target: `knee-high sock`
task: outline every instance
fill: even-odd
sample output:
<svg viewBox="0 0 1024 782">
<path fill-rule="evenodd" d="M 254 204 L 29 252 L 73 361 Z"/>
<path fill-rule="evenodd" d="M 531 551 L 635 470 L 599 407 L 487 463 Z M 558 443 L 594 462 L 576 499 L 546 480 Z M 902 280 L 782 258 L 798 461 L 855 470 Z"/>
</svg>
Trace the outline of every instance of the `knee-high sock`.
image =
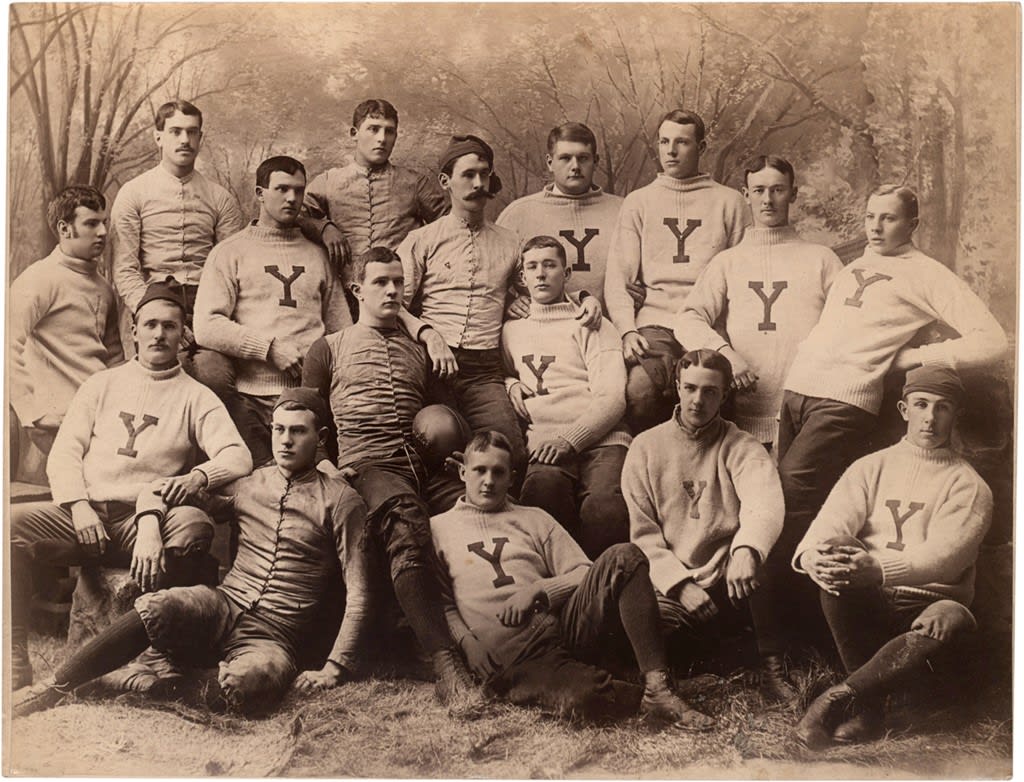
<svg viewBox="0 0 1024 782">
<path fill-rule="evenodd" d="M 134 609 L 117 619 L 101 633 L 78 650 L 55 674 L 55 682 L 57 686 L 73 689 L 91 680 L 125 665 L 141 653 L 151 644 L 141 617 Z"/>
<path fill-rule="evenodd" d="M 892 639 L 876 652 L 871 659 L 855 671 L 847 678 L 846 683 L 860 696 L 870 698 L 888 694 L 923 667 L 928 657 L 933 655 L 943 646 L 942 642 L 915 632 L 907 632 Z"/>
<path fill-rule="evenodd" d="M 667 657 L 659 619 L 659 613 L 655 594 L 649 580 L 649 567 L 643 566 L 636 569 L 621 590 L 618 606 L 621 623 L 630 642 L 642 673 L 667 668 Z"/>
<path fill-rule="evenodd" d="M 414 567 L 402 571 L 394 580 L 394 586 L 397 599 L 417 638 L 427 654 L 431 654 L 453 646 L 441 606 L 438 586 L 435 578 L 426 568 Z"/>
</svg>

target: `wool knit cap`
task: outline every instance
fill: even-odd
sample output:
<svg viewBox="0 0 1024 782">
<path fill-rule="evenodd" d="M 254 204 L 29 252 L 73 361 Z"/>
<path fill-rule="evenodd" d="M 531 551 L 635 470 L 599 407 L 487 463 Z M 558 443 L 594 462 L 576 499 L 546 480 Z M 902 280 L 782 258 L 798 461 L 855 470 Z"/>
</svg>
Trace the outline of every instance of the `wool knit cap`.
<svg viewBox="0 0 1024 782">
<path fill-rule="evenodd" d="M 953 370 L 947 367 L 935 365 L 923 365 L 910 370 L 907 374 L 903 390 L 904 397 L 913 392 L 923 392 L 935 394 L 946 398 L 959 404 L 966 393 L 958 374 Z"/>
<path fill-rule="evenodd" d="M 447 147 L 439 159 L 439 170 L 443 171 L 453 161 L 467 154 L 476 154 L 487 161 L 491 167 L 491 172 L 489 192 L 494 195 L 500 192 L 502 185 L 501 180 L 494 171 L 494 153 L 489 144 L 479 137 L 471 134 L 452 136 Z"/>
<path fill-rule="evenodd" d="M 313 412 L 318 427 L 325 427 L 329 425 L 330 418 L 326 404 L 316 389 L 305 387 L 294 387 L 283 390 L 274 405 L 274 410 L 288 402 L 296 403 Z"/>
<path fill-rule="evenodd" d="M 184 314 L 186 310 L 185 300 L 181 285 L 171 275 L 163 281 L 152 282 L 147 288 L 134 311 L 136 315 L 144 305 L 153 300 L 167 300 L 179 306 Z"/>
</svg>

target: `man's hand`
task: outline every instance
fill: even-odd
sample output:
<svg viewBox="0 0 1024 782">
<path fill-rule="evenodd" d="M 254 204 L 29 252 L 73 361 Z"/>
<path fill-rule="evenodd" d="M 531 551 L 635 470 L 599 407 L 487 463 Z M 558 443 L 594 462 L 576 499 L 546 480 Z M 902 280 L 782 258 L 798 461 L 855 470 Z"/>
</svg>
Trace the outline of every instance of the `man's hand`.
<svg viewBox="0 0 1024 782">
<path fill-rule="evenodd" d="M 603 315 L 603 311 L 600 303 L 595 296 L 589 296 L 581 302 L 578 314 L 574 318 L 580 321 L 589 331 L 597 331 L 600 327 Z"/>
<path fill-rule="evenodd" d="M 732 387 L 738 391 L 754 390 L 758 381 L 758 377 L 747 362 L 739 353 L 729 346 L 723 346 L 720 351 L 731 363 L 733 370 L 733 380 Z"/>
<path fill-rule="evenodd" d="M 845 574 L 846 588 L 856 589 L 882 585 L 883 579 L 883 573 L 881 565 L 875 557 L 862 548 L 855 546 L 842 545 L 833 547 L 841 566 L 845 563 L 845 567 L 838 571 L 841 578 Z"/>
<path fill-rule="evenodd" d="M 890 367 L 890 370 L 901 371 L 907 371 L 916 367 L 922 365 L 919 348 L 904 348 L 897 352 Z"/>
<path fill-rule="evenodd" d="M 755 551 L 747 545 L 737 548 L 731 557 L 725 573 L 728 597 L 734 606 L 747 598 L 758 588 L 759 584 L 756 579 L 756 573 L 758 565 L 758 557 Z"/>
<path fill-rule="evenodd" d="M 72 520 L 79 545 L 83 546 L 91 557 L 99 557 L 105 553 L 109 538 L 104 526 L 98 515 L 88 502 L 83 500 L 74 503 L 71 507 Z"/>
<path fill-rule="evenodd" d="M 692 581 L 685 581 L 680 589 L 678 600 L 687 614 L 699 621 L 704 622 L 709 621 L 717 615 L 718 609 L 714 602 L 705 590 Z"/>
<path fill-rule="evenodd" d="M 575 452 L 573 446 L 567 441 L 560 437 L 555 437 L 540 444 L 535 448 L 531 450 L 529 460 L 531 463 L 535 463 L 553 465 L 559 464 Z"/>
<path fill-rule="evenodd" d="M 187 349 L 196 344 L 194 333 L 190 327 L 186 325 L 183 325 L 182 330 L 182 335 L 180 345 L 182 349 Z"/>
<path fill-rule="evenodd" d="M 288 340 L 276 336 L 272 341 L 268 355 L 268 359 L 278 370 L 297 377 L 301 376 L 301 370 L 303 355 L 295 344 Z"/>
<path fill-rule="evenodd" d="M 638 282 L 631 282 L 626 284 L 626 291 L 634 301 L 634 313 L 638 312 L 646 300 L 646 286 Z"/>
<path fill-rule="evenodd" d="M 165 557 L 158 519 L 151 513 L 138 518 L 136 542 L 133 549 L 130 570 L 131 578 L 146 592 L 152 591 L 158 588 L 160 576 L 165 571 Z"/>
<path fill-rule="evenodd" d="M 332 266 L 340 277 L 344 267 L 349 263 L 351 255 L 349 246 L 343 234 L 335 225 L 329 223 L 324 226 L 321 236 L 322 240 Z"/>
<path fill-rule="evenodd" d="M 531 298 L 527 295 L 520 295 L 508 303 L 505 311 L 506 319 L 516 320 L 517 319 L 529 319 Z"/>
<path fill-rule="evenodd" d="M 201 493 L 208 485 L 207 476 L 200 471 L 194 470 L 187 474 L 171 477 L 164 480 L 159 493 L 167 506 L 172 507 L 187 504 L 196 504 Z"/>
<path fill-rule="evenodd" d="M 623 352 L 626 364 L 629 365 L 639 363 L 640 359 L 646 357 L 650 348 L 649 342 L 636 331 L 631 331 L 622 337 Z"/>
<path fill-rule="evenodd" d="M 506 601 L 497 617 L 502 625 L 508 627 L 517 627 L 525 623 L 534 613 L 547 608 L 547 597 L 542 587 L 535 585 L 529 585 L 520 589 Z"/>
<path fill-rule="evenodd" d="M 459 643 L 459 647 L 470 669 L 482 682 L 497 671 L 497 663 L 475 635 L 467 634 Z"/>
<path fill-rule="evenodd" d="M 346 672 L 343 667 L 329 659 L 320 670 L 314 671 L 310 670 L 301 672 L 293 682 L 293 687 L 300 691 L 307 691 L 332 688 L 344 682 Z"/>
<path fill-rule="evenodd" d="M 457 374 L 459 370 L 458 365 L 453 353 L 440 333 L 432 328 L 426 328 L 421 332 L 420 340 L 425 346 L 435 374 L 442 379 L 452 377 Z"/>
<path fill-rule="evenodd" d="M 851 587 L 876 585 L 882 582 L 881 567 L 874 558 L 861 548 L 852 546 L 836 546 L 824 543 L 819 543 L 801 554 L 798 564 L 820 588 L 836 597 L 845 589 Z"/>
<path fill-rule="evenodd" d="M 520 381 L 518 381 L 508 389 L 508 393 L 511 404 L 517 415 L 523 420 L 528 423 L 532 422 L 529 412 L 525 403 L 526 399 L 534 396 L 535 392 L 531 390 L 524 384 Z"/>
</svg>

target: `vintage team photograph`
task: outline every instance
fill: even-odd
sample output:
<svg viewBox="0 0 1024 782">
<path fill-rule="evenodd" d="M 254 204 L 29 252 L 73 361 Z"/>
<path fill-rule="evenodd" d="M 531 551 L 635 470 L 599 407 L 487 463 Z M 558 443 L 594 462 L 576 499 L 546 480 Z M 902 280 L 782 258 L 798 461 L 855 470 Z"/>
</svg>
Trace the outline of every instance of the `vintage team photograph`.
<svg viewBox="0 0 1024 782">
<path fill-rule="evenodd" d="M 1013 549 L 1019 233 L 1019 4 L 36 3 L 8 5 L 6 378 L 2 773 L 12 776 L 470 778 L 1009 778 L 1013 768 Z"/>
</svg>

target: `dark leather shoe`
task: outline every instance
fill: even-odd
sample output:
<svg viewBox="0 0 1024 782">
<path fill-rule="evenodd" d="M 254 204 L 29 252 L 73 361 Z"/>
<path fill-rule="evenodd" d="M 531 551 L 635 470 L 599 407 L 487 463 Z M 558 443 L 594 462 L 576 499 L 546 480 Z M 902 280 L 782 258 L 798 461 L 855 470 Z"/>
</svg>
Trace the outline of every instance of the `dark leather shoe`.
<svg viewBox="0 0 1024 782">
<path fill-rule="evenodd" d="M 782 703 L 788 705 L 796 701 L 798 697 L 798 692 L 788 678 L 783 657 L 779 655 L 765 655 L 761 660 L 759 683 L 759 690 L 762 697 L 768 704 Z"/>
<path fill-rule="evenodd" d="M 478 690 L 461 656 L 456 650 L 450 648 L 439 651 L 432 655 L 431 660 L 436 678 L 435 685 L 435 692 L 441 704 L 448 704 L 467 697 Z"/>
<path fill-rule="evenodd" d="M 880 737 L 884 732 L 884 711 L 878 704 L 870 704 L 863 707 L 852 717 L 841 723 L 834 731 L 833 737 L 836 742 L 845 744 L 862 743 L 872 741 Z"/>
<path fill-rule="evenodd" d="M 794 729 L 795 738 L 801 745 L 810 750 L 819 750 L 833 744 L 833 731 L 838 724 L 846 720 L 851 715 L 856 695 L 853 689 L 843 683 L 830 688 L 820 695 L 809 707 Z"/>
<path fill-rule="evenodd" d="M 645 684 L 640 710 L 644 717 L 655 721 L 671 723 L 674 727 L 682 730 L 700 732 L 711 730 L 715 725 L 714 719 L 692 707 L 674 692 L 668 672 L 663 670 L 657 670 L 644 674 Z"/>
</svg>

